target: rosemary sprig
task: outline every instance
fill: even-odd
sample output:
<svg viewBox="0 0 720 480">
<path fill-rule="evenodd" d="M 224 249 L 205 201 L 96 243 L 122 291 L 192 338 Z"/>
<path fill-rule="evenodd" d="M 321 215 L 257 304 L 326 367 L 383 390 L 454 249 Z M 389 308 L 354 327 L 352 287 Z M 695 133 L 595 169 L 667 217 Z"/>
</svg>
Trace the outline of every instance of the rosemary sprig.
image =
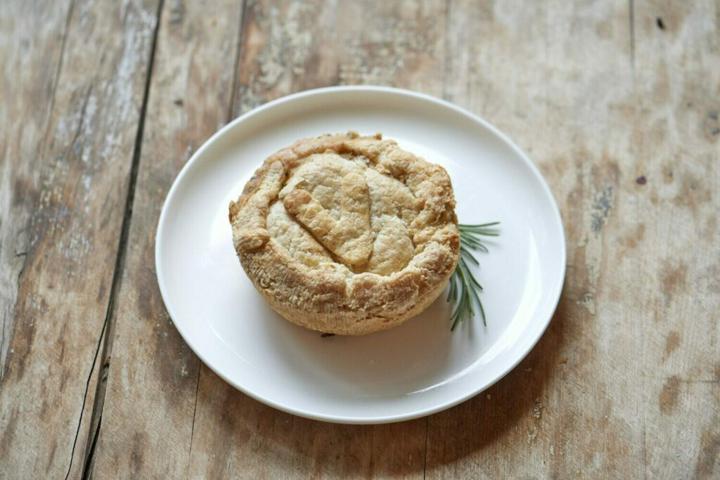
<svg viewBox="0 0 720 480">
<path fill-rule="evenodd" d="M 480 297 L 483 288 L 474 276 L 467 262 L 479 267 L 479 263 L 472 252 L 478 250 L 487 254 L 488 249 L 482 238 L 499 236 L 499 231 L 496 227 L 501 222 L 492 222 L 483 224 L 472 225 L 466 224 L 459 224 L 460 240 L 460 256 L 458 264 L 450 280 L 447 301 L 454 305 L 451 317 L 451 330 L 455 329 L 460 322 L 475 315 L 475 304 L 481 316 L 484 325 L 486 325 L 485 312 Z"/>
</svg>

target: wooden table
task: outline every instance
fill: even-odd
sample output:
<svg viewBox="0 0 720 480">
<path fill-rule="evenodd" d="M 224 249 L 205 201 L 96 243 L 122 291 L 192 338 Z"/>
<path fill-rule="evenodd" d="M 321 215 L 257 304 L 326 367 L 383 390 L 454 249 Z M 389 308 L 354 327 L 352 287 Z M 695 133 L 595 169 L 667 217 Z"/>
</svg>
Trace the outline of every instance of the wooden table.
<svg viewBox="0 0 720 480">
<path fill-rule="evenodd" d="M 321 2 L 131 0 L 127 2 L 78 0 L 33 1 L 13 0 L 0 6 L 0 455 L 0 478 L 315 478 L 394 477 L 419 478 L 720 478 L 720 465 L 720 1 L 427 1 Z M 562 301 L 548 331 L 530 355 L 496 386 L 451 410 L 414 421 L 382 426 L 341 426 L 306 420 L 271 409 L 234 390 L 205 367 L 180 338 L 165 310 L 156 285 L 153 250 L 155 228 L 162 202 L 177 172 L 202 142 L 230 119 L 273 98 L 304 89 L 339 84 L 383 84 L 413 89 L 448 99 L 483 116 L 515 139 L 542 169 L 562 209 L 568 241 L 568 270 Z"/>
</svg>

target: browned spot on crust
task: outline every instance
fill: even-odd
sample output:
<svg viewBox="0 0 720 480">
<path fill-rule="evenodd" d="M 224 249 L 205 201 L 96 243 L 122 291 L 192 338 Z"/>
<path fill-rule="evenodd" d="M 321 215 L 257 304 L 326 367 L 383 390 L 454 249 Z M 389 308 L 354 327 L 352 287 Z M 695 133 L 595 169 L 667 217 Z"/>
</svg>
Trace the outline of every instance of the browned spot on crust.
<svg viewBox="0 0 720 480">
<path fill-rule="evenodd" d="M 659 406 L 661 412 L 666 415 L 671 414 L 677 405 L 679 395 L 680 379 L 676 376 L 672 376 L 666 380 L 664 384 L 661 392 L 658 398 Z"/>
<path fill-rule="evenodd" d="M 671 331 L 666 338 L 665 348 L 664 353 L 663 360 L 666 360 L 678 347 L 680 343 L 681 339 L 679 333 L 676 331 Z"/>
<path fill-rule="evenodd" d="M 685 289 L 687 282 L 687 265 L 683 264 L 674 266 L 667 261 L 665 261 L 661 269 L 660 275 L 662 291 L 665 297 L 667 303 L 672 301 L 676 294 L 680 293 Z"/>
</svg>

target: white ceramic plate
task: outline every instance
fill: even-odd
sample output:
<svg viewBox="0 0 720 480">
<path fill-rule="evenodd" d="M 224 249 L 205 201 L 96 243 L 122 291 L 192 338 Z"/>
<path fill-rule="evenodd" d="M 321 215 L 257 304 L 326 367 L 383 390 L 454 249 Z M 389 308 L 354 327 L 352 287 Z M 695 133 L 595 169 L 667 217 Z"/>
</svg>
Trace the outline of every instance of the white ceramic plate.
<svg viewBox="0 0 720 480">
<path fill-rule="evenodd" d="M 236 388 L 273 407 L 305 417 L 341 423 L 379 423 L 406 420 L 446 409 L 484 390 L 508 373 L 533 347 L 547 327 L 559 299 L 565 272 L 565 241 L 560 215 L 546 183 L 528 157 L 503 134 L 475 115 L 446 102 L 414 92 L 378 87 L 340 87 L 307 91 L 270 102 L 231 122 L 203 145 L 183 168 L 170 190 L 159 221 L 156 242 L 156 267 L 160 290 L 171 318 L 186 342 L 211 369 Z M 253 172 L 268 155 L 300 138 L 350 130 L 366 134 L 381 132 L 406 149 L 447 168 L 455 188 L 458 217 L 463 224 L 501 220 L 502 234 L 486 254 L 480 254 L 481 268 L 477 273 L 486 290 L 482 297 L 487 315 L 487 328 L 478 317 L 450 332 L 449 311 L 444 295 L 424 313 L 395 329 L 362 337 L 326 337 L 290 324 L 272 311 L 254 289 L 234 254 L 227 210 Z"/>
</svg>

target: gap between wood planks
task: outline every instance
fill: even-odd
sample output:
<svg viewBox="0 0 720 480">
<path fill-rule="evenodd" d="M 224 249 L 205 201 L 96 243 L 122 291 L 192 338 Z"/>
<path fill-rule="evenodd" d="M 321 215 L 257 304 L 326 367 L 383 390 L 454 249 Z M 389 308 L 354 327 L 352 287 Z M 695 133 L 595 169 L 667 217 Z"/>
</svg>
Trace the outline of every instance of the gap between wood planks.
<svg viewBox="0 0 720 480">
<path fill-rule="evenodd" d="M 115 299 L 124 267 L 127 249 L 127 245 L 140 157 L 145 118 L 149 95 L 149 90 L 164 0 L 159 0 L 149 57 L 142 101 L 132 159 L 129 182 L 116 258 L 107 308 L 105 317 L 98 341 L 92 365 L 87 378 L 84 396 L 71 451 L 71 456 L 65 479 L 67 480 L 75 460 L 75 452 L 78 438 L 83 421 L 84 411 L 92 376 L 98 363 L 98 354 L 100 353 L 102 371 L 98 373 L 93 407 L 90 421 L 89 436 L 83 456 L 82 478 L 87 478 L 89 474 L 100 428 L 106 387 L 107 373 L 109 368 L 114 328 L 114 313 Z M 72 16 L 72 4 L 67 20 Z M 61 59 L 64 53 L 64 44 Z"/>
<path fill-rule="evenodd" d="M 246 23 L 247 16 L 246 14 L 247 0 L 243 0 L 241 5 L 238 32 L 236 41 L 235 60 L 233 66 L 232 90 L 228 108 L 226 123 L 229 123 L 233 118 L 233 113 L 235 102 L 237 89 L 239 61 L 243 52 L 242 46 L 243 44 L 242 39 L 242 35 L 247 26 Z"/>
<path fill-rule="evenodd" d="M 107 377 L 114 338 L 115 308 L 115 300 L 118 294 L 120 280 L 124 271 L 127 253 L 127 246 L 132 216 L 136 186 L 141 156 L 145 122 L 159 34 L 164 6 L 164 0 L 159 0 L 156 21 L 149 58 L 142 103 L 133 153 L 129 183 L 118 250 L 113 275 L 106 315 L 93 362 L 88 378 L 83 403 L 83 410 L 89 389 L 89 384 L 97 362 L 98 353 L 102 344 L 101 363 L 102 370 L 98 375 L 89 431 L 89 437 L 83 457 L 82 478 L 91 478 L 95 451 L 100 432 L 107 382 Z M 244 0 L 241 10 L 240 25 L 236 46 L 231 99 L 228 109 L 228 123 L 232 118 L 234 101 L 238 78 L 237 71 L 241 51 L 246 3 Z M 74 442 L 66 480 L 72 468 L 76 443 L 82 423 L 82 411 Z M 193 418 L 193 431 L 197 402 L 197 388 Z M 191 452 L 192 446 L 192 433 L 189 446 Z M 199 387 L 199 370 L 197 383 Z"/>
</svg>

